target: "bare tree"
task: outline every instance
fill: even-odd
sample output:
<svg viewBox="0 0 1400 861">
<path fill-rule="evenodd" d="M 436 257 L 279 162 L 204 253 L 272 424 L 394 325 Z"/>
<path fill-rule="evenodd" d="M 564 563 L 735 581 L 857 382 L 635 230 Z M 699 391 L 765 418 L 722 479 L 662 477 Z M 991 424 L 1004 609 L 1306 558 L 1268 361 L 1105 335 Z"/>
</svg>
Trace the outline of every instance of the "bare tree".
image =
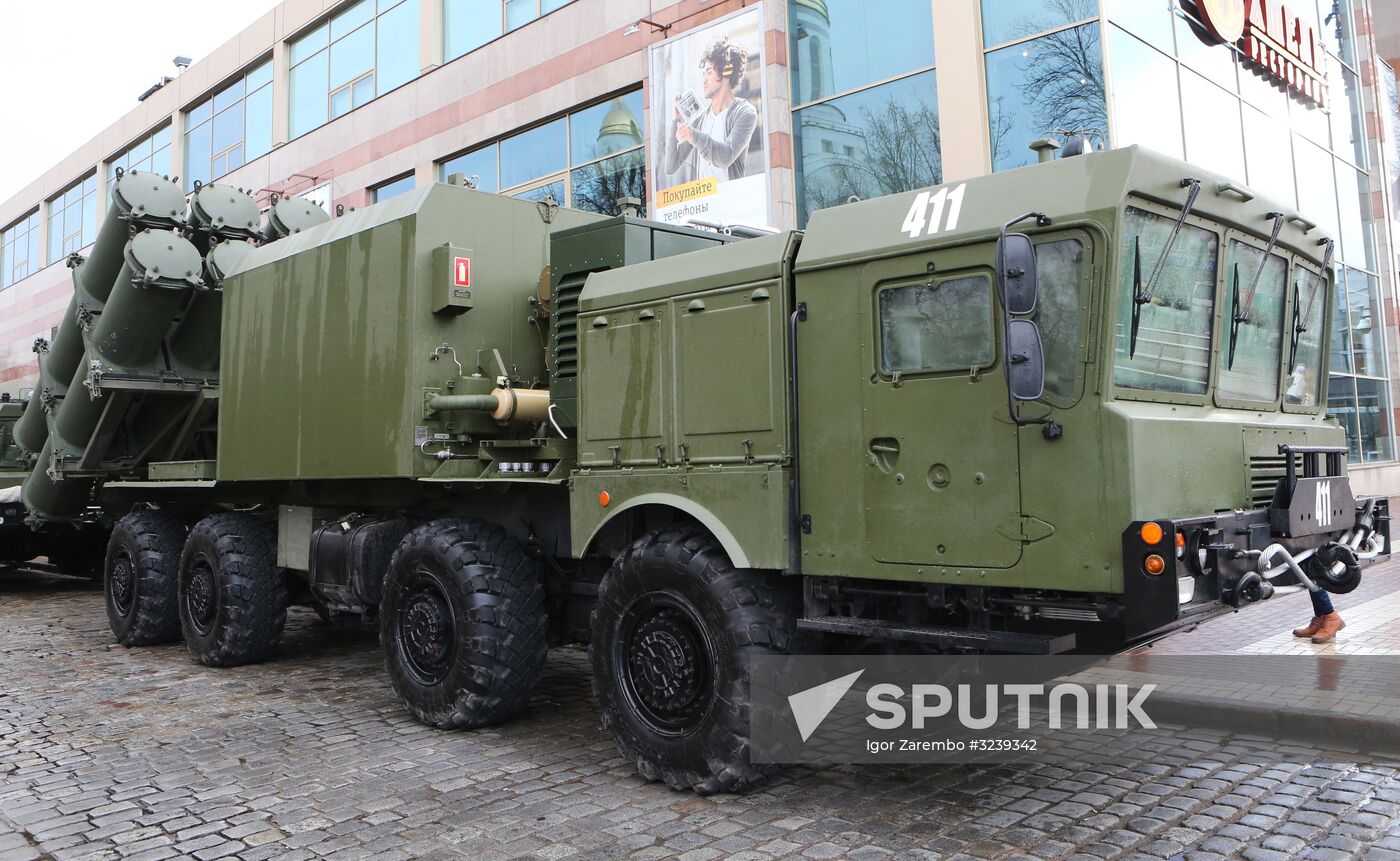
<svg viewBox="0 0 1400 861">
<path fill-rule="evenodd" d="M 618 200 L 627 196 L 642 200 L 644 209 L 646 200 L 645 179 L 645 162 L 640 150 L 620 157 L 593 163 L 574 170 L 571 177 L 572 187 L 571 207 L 577 209 L 611 215 L 620 214 Z"/>
<path fill-rule="evenodd" d="M 852 197 L 869 198 L 937 184 L 942 181 L 941 154 L 941 133 L 936 108 L 920 100 L 913 105 L 897 102 L 892 94 L 882 106 L 860 108 L 860 124 L 843 124 L 842 134 L 858 144 L 851 154 L 832 154 L 819 162 L 815 157 L 809 160 L 804 182 L 806 209 L 811 211 L 847 202 Z M 819 125 L 814 124 L 807 133 L 819 135 Z"/>
</svg>

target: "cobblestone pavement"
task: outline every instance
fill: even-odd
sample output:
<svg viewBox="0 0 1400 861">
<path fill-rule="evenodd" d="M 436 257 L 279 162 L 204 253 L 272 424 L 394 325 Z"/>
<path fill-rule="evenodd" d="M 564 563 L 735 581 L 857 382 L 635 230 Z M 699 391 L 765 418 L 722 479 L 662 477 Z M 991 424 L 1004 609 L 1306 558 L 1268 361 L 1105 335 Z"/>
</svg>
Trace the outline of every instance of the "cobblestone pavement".
<svg viewBox="0 0 1400 861">
<path fill-rule="evenodd" d="M 192 664 L 181 645 L 131 650 L 111 645 L 98 592 L 91 585 L 39 575 L 0 575 L 0 859 L 139 858 L 437 858 L 934 859 L 1243 857 L 1257 861 L 1297 858 L 1400 860 L 1400 761 L 1197 731 L 1148 746 L 1122 743 L 1112 765 L 1078 765 L 1072 749 L 1053 762 L 1019 766 L 861 767 L 797 770 L 755 795 L 702 798 L 642 782 L 600 729 L 583 651 L 556 649 L 528 716 L 501 728 L 450 734 L 418 726 L 402 711 L 387 687 L 375 638 L 318 624 L 308 611 L 294 610 L 283 646 L 268 665 L 216 671 Z"/>
</svg>

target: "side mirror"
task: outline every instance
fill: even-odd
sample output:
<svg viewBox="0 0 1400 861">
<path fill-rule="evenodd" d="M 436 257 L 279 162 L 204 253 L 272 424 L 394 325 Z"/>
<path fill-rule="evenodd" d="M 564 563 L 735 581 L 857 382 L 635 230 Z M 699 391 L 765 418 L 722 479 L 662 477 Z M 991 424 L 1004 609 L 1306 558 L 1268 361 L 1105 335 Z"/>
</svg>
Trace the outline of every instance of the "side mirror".
<svg viewBox="0 0 1400 861">
<path fill-rule="evenodd" d="M 1035 248 L 1029 236 L 1019 233 L 1005 233 L 999 239 L 996 252 L 996 273 L 998 291 L 1003 300 L 1008 317 L 1033 314 L 1037 303 L 1038 289 Z"/>
<path fill-rule="evenodd" d="M 1036 324 L 1031 320 L 1017 319 L 1008 323 L 1006 334 L 1006 352 L 1005 359 L 1009 393 L 1012 398 L 1019 401 L 1030 401 L 1040 399 L 1044 393 L 1045 371 L 1041 337 Z"/>
</svg>

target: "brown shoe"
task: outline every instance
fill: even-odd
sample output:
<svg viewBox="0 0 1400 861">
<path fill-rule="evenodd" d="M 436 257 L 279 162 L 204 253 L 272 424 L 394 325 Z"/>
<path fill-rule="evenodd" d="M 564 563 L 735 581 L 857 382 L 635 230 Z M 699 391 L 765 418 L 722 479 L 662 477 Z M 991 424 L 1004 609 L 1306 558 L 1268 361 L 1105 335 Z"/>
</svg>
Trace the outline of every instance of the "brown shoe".
<svg viewBox="0 0 1400 861">
<path fill-rule="evenodd" d="M 1321 616 L 1314 616 L 1308 625 L 1304 627 L 1295 629 L 1292 632 L 1293 636 L 1300 638 L 1309 638 L 1318 632 L 1322 625 L 1323 619 Z"/>
<path fill-rule="evenodd" d="M 1317 632 L 1312 636 L 1311 641 L 1315 644 L 1324 644 L 1332 641 L 1340 630 L 1345 627 L 1345 623 L 1335 611 L 1321 618 L 1321 624 Z"/>
</svg>

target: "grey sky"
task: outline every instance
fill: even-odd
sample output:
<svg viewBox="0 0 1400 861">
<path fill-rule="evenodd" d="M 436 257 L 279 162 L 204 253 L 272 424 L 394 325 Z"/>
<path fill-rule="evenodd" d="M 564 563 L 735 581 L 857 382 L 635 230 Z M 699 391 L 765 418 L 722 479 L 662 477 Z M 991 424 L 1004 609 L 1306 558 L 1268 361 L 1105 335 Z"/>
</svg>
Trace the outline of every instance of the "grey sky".
<svg viewBox="0 0 1400 861">
<path fill-rule="evenodd" d="M 277 0 L 185 0 L 178 2 L 147 0 L 44 0 L 40 2 L 6 3 L 0 37 L 0 80 L 5 84 L 0 106 L 6 133 L 0 136 L 0 201 L 6 200 L 135 106 L 137 97 L 163 76 L 176 74 L 171 61 L 177 54 L 200 60 L 276 5 Z"/>
</svg>

